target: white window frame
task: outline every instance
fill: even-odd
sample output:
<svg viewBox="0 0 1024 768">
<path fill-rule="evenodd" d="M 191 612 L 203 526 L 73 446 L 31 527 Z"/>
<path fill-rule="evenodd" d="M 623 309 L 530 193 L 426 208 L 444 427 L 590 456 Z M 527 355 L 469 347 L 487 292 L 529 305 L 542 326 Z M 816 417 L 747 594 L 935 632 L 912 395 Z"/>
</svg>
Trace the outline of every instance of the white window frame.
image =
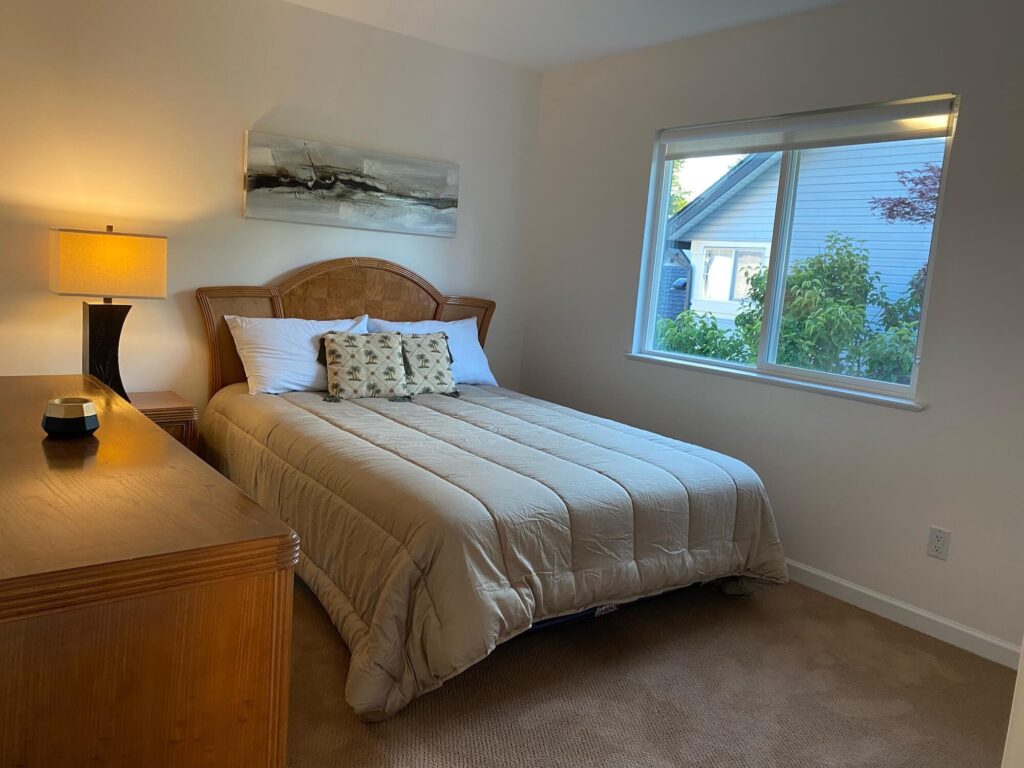
<svg viewBox="0 0 1024 768">
<path fill-rule="evenodd" d="M 743 147 L 744 133 L 752 125 L 762 132 L 774 130 L 781 135 L 787 126 L 841 122 L 847 112 L 874 110 L 883 114 L 891 110 L 894 124 L 910 123 L 915 117 L 900 117 L 901 109 L 912 113 L 916 105 L 945 99 L 951 103 L 936 212 L 932 225 L 927 274 L 910 383 L 906 385 L 785 366 L 772 361 L 775 357 L 785 276 L 788 265 L 789 239 L 799 167 L 800 150 L 806 146 L 841 146 L 880 140 L 878 134 L 867 134 L 848 140 L 774 148 L 782 151 L 773 238 L 767 249 L 768 262 L 765 312 L 755 365 L 751 365 L 653 349 L 656 290 L 665 250 L 665 225 L 671 178 L 668 168 L 668 142 L 659 134 L 655 144 L 639 291 L 632 347 L 627 356 L 640 360 L 682 365 L 696 369 L 915 410 L 924 408 L 916 399 L 920 365 L 922 357 L 931 284 L 935 269 L 937 236 L 945 189 L 945 179 L 959 107 L 959 98 L 953 94 L 756 120 L 698 126 L 691 129 L 675 129 L 672 133 L 691 131 L 715 149 L 704 148 L 692 157 L 735 153 L 742 151 L 761 151 L 761 147 Z M 763 243 L 744 245 L 730 241 L 693 241 L 690 254 L 700 254 L 699 265 L 693 260 L 690 279 L 691 291 L 703 288 L 703 247 L 764 247 Z M 733 144 L 713 145 L 719 136 L 737 136 Z M 703 302 L 718 305 L 740 304 L 736 302 Z M 720 313 L 719 309 L 692 308 Z M 686 155 L 674 154 L 672 160 Z"/>
<path fill-rule="evenodd" d="M 703 279 L 708 249 L 720 249 L 733 251 L 730 290 L 730 297 L 735 294 L 737 270 L 736 252 L 742 250 L 759 250 L 764 252 L 764 262 L 770 262 L 771 243 L 762 241 L 695 240 L 691 241 L 691 290 L 690 299 L 691 309 L 700 312 L 710 312 L 733 320 L 742 308 L 743 299 L 716 300 L 708 299 L 703 296 Z"/>
</svg>

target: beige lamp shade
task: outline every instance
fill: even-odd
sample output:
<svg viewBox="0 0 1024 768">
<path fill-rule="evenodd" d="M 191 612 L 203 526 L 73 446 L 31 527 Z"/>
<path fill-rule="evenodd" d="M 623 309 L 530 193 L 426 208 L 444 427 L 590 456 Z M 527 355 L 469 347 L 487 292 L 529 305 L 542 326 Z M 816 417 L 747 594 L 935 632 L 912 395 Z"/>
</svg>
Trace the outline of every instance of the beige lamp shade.
<svg viewBox="0 0 1024 768">
<path fill-rule="evenodd" d="M 90 231 L 57 229 L 51 231 L 50 290 L 60 294 L 115 298 L 166 298 L 167 237 Z"/>
</svg>

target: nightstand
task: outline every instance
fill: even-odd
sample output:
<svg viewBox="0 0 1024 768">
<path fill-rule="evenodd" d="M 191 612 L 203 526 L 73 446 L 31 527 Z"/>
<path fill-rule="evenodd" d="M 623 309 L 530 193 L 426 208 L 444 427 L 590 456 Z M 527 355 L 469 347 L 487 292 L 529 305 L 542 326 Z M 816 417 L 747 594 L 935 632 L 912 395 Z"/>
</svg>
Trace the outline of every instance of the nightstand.
<svg viewBox="0 0 1024 768">
<path fill-rule="evenodd" d="M 198 439 L 197 422 L 198 416 L 197 409 L 190 403 L 175 393 L 168 391 L 152 392 L 130 393 L 129 397 L 132 405 L 147 417 L 192 451 L 196 452 Z"/>
</svg>

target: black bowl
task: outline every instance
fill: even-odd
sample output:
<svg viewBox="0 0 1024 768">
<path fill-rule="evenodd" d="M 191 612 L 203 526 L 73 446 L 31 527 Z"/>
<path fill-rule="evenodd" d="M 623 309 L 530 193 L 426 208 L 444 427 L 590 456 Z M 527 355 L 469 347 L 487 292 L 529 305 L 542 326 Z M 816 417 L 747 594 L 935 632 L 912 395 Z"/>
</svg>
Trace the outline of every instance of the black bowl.
<svg viewBox="0 0 1024 768">
<path fill-rule="evenodd" d="M 42 421 L 42 428 L 50 437 L 59 439 L 68 438 L 78 438 L 90 435 L 98 429 L 99 422 L 94 403 L 86 398 L 59 398 L 48 402 Z"/>
</svg>

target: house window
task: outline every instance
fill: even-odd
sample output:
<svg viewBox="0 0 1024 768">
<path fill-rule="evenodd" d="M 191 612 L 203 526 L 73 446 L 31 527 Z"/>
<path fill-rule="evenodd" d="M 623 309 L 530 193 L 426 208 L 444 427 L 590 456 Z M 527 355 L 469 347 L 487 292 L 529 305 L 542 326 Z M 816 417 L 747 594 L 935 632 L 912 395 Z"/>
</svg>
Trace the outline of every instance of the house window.
<svg viewBox="0 0 1024 768">
<path fill-rule="evenodd" d="M 756 249 L 736 249 L 735 254 L 734 269 L 730 299 L 734 301 L 742 301 L 750 297 L 750 281 L 766 263 L 764 247 Z"/>
<path fill-rule="evenodd" d="M 702 297 L 711 300 L 725 301 L 731 298 L 734 273 L 733 269 L 735 253 L 732 249 L 716 248 L 705 250 L 704 265 L 704 276 L 702 286 Z"/>
<path fill-rule="evenodd" d="M 766 263 L 766 255 L 768 244 L 758 247 L 739 247 L 723 244 L 721 245 L 705 245 L 703 249 L 703 276 L 701 292 L 694 302 L 733 302 L 738 310 L 741 302 L 749 296 L 750 288 L 749 281 Z"/>
<path fill-rule="evenodd" d="M 945 95 L 848 109 L 662 131 L 657 141 L 648 232 L 633 353 L 761 373 L 771 378 L 912 399 L 921 355 L 926 291 L 943 170 L 957 110 L 956 97 Z M 665 288 L 682 282 L 690 289 L 683 294 Z"/>
</svg>

